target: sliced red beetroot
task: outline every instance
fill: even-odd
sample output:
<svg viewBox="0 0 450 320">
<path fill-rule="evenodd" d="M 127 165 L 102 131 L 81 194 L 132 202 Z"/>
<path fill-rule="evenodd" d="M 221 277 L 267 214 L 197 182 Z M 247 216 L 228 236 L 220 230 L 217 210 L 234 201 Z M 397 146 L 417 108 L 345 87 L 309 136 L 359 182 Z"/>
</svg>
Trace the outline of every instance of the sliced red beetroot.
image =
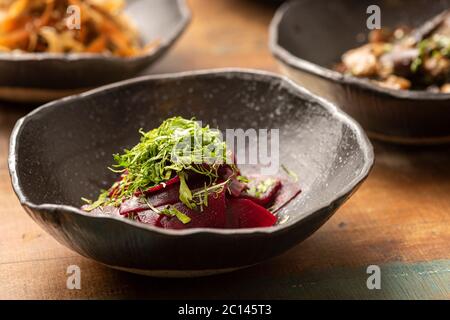
<svg viewBox="0 0 450 320">
<path fill-rule="evenodd" d="M 237 197 L 239 197 L 246 188 L 246 184 L 243 183 L 239 181 L 235 178 L 232 178 L 229 183 L 228 186 L 228 188 L 232 196 Z"/>
<path fill-rule="evenodd" d="M 241 195 L 242 198 L 250 200 L 262 206 L 266 207 L 274 202 L 282 185 L 280 179 L 271 177 L 263 176 L 248 176 L 249 182 L 247 188 Z M 262 188 L 259 187 L 262 186 Z"/>
<path fill-rule="evenodd" d="M 272 226 L 276 223 L 277 219 L 273 214 L 263 207 L 247 199 L 237 198 L 229 198 L 227 200 L 228 228 L 251 228 L 268 227 Z"/>
<path fill-rule="evenodd" d="M 209 185 L 210 183 L 210 179 L 207 177 L 198 173 L 192 172 L 191 171 L 188 175 L 187 183 L 191 191 L 192 190 L 202 188 L 206 185 L 204 184 Z"/>
<path fill-rule="evenodd" d="M 208 198 L 208 206 L 203 208 L 203 211 L 189 209 L 185 205 L 180 202 L 172 206 L 189 217 L 191 220 L 189 223 L 183 224 L 177 217 L 163 216 L 160 221 L 162 227 L 168 229 L 179 229 L 202 228 L 225 228 L 226 224 L 225 190 L 218 194 L 210 194 Z M 162 209 L 163 207 L 157 209 Z"/>
<path fill-rule="evenodd" d="M 224 165 L 220 167 L 218 171 L 218 175 L 224 180 L 226 180 L 235 174 L 235 173 L 229 165 Z"/>
<path fill-rule="evenodd" d="M 159 214 L 151 210 L 147 210 L 138 213 L 137 218 L 140 222 L 150 225 L 158 227 L 162 227 L 161 226 L 160 220 L 162 219 L 162 216 Z"/>
<path fill-rule="evenodd" d="M 278 211 L 285 206 L 292 200 L 296 197 L 301 193 L 301 189 L 298 183 L 299 182 L 295 182 L 290 179 L 282 179 L 281 182 L 281 187 L 271 207 L 272 212 L 276 213 Z"/>
<path fill-rule="evenodd" d="M 149 204 L 150 204 L 154 207 L 156 207 L 173 204 L 179 202 L 179 184 L 171 184 L 157 192 L 154 192 L 146 196 L 146 198 L 135 196 L 123 202 L 120 207 L 120 215 L 126 215 L 130 213 L 136 213 L 150 209 Z"/>
<path fill-rule="evenodd" d="M 135 196 L 123 202 L 120 206 L 119 211 L 121 215 L 127 215 L 131 213 L 136 213 L 150 209 L 143 199 Z"/>
<path fill-rule="evenodd" d="M 142 193 L 146 195 L 162 190 L 174 184 L 178 184 L 180 181 L 179 177 L 177 176 L 173 178 L 172 178 L 165 182 L 149 188 L 143 192 L 141 192 L 139 191 L 134 194 L 137 196 L 143 195 L 142 194 Z"/>
<path fill-rule="evenodd" d="M 120 216 L 119 215 L 119 208 L 112 206 L 106 206 L 104 207 L 99 207 L 91 211 L 89 211 L 90 214 L 99 216 L 104 215 Z M 89 205 L 86 205 L 82 207 L 82 210 L 89 210 Z"/>
<path fill-rule="evenodd" d="M 150 209 L 149 204 L 156 208 L 162 206 L 171 205 L 179 202 L 179 177 L 168 180 L 164 187 L 161 183 L 155 187 L 148 189 L 145 193 L 145 200 L 143 197 L 144 195 L 137 196 L 137 195 L 123 202 L 120 207 L 120 215 L 127 215 L 132 213 L 136 213 Z M 209 183 L 209 179 L 204 176 L 194 173 L 189 176 L 188 183 L 190 189 L 193 190 L 203 187 L 205 183 Z"/>
<path fill-rule="evenodd" d="M 228 188 L 231 194 L 232 195 L 236 197 L 240 196 L 241 193 L 245 190 L 246 186 L 247 185 L 243 183 L 238 180 L 237 177 L 240 173 L 238 172 L 233 171 L 231 167 L 227 165 L 226 165 L 222 167 L 221 167 L 218 173 L 222 180 L 225 181 L 229 179 L 230 181 L 228 185 Z"/>
<path fill-rule="evenodd" d="M 150 194 L 152 195 L 147 196 L 147 201 L 152 204 L 152 206 L 156 207 L 166 205 L 173 204 L 179 201 L 179 184 L 177 184 L 166 188 L 156 193 Z"/>
</svg>

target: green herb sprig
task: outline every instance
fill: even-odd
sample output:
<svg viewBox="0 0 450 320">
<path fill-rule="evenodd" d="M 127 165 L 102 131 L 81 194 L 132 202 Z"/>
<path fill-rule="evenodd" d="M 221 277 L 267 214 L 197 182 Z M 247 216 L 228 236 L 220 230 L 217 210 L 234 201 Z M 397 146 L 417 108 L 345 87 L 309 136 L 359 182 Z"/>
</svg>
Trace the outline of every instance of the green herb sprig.
<svg viewBox="0 0 450 320">
<path fill-rule="evenodd" d="M 180 201 L 192 209 L 196 208 L 196 202 L 191 191 L 187 185 L 188 173 L 196 173 L 208 177 L 209 184 L 205 187 L 207 189 L 217 182 L 219 167 L 228 161 L 226 146 L 219 131 L 212 129 L 208 126 L 203 127 L 194 118 L 189 120 L 181 117 L 174 117 L 166 120 L 157 128 L 147 132 L 140 130 L 141 138 L 140 142 L 130 150 L 126 150 L 121 154 L 114 154 L 115 163 L 109 170 L 122 174 L 121 180 L 113 185 L 109 190 L 102 192 L 96 202 L 91 202 L 87 211 L 106 205 L 119 206 L 124 200 L 177 176 L 180 178 Z"/>
</svg>

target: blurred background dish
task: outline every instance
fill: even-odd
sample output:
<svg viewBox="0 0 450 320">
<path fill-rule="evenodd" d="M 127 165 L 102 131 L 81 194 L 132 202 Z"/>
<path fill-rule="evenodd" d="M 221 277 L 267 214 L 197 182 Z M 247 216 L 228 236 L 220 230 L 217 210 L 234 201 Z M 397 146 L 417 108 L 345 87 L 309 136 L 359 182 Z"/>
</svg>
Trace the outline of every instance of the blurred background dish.
<svg viewBox="0 0 450 320">
<path fill-rule="evenodd" d="M 446 9 L 450 8 L 450 0 L 430 2 L 425 0 L 416 0 L 413 5 L 408 1 L 403 0 L 395 1 L 386 0 L 376 1 L 322 1 L 302 0 L 283 4 L 273 18 L 270 29 L 270 47 L 285 73 L 310 90 L 336 103 L 361 123 L 371 137 L 392 142 L 408 144 L 424 144 L 450 142 L 450 94 L 407 90 L 395 90 L 380 86 L 367 79 L 353 77 L 333 70 L 333 66 L 340 62 L 341 56 L 350 49 L 358 47 L 367 41 L 368 30 L 366 22 L 369 16 L 366 12 L 369 6 L 375 4 L 380 5 L 382 26 L 390 28 L 406 25 L 416 27 Z"/>
<path fill-rule="evenodd" d="M 50 100 L 101 85 L 132 77 L 143 71 L 166 52 L 187 26 L 190 19 L 190 13 L 184 0 L 126 0 L 125 14 L 135 29 L 138 37 L 142 43 L 142 53 L 131 49 L 126 52 L 115 51 L 107 53 L 87 53 L 81 49 L 77 53 L 73 46 L 67 53 L 61 52 L 36 52 L 0 51 L 0 99 L 24 102 L 40 102 Z"/>
</svg>

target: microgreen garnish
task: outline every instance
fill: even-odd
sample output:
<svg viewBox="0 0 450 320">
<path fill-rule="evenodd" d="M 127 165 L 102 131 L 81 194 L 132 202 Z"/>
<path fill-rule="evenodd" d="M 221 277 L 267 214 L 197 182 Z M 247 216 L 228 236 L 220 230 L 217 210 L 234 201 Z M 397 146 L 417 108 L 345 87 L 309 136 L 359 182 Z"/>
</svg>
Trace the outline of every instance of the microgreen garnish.
<svg viewBox="0 0 450 320">
<path fill-rule="evenodd" d="M 175 217 L 179 220 L 184 224 L 188 224 L 191 220 L 188 216 L 181 212 L 179 210 L 172 206 L 168 206 L 165 208 L 161 210 L 159 210 L 152 205 L 145 197 L 140 198 L 143 199 L 146 204 L 148 205 L 151 210 L 159 214 L 162 214 L 171 217 Z"/>
<path fill-rule="evenodd" d="M 158 213 L 173 217 L 174 216 L 184 224 L 186 224 L 190 222 L 191 221 L 190 217 L 189 217 L 177 209 L 177 208 L 169 206 Z"/>
<path fill-rule="evenodd" d="M 426 60 L 428 56 L 440 58 L 439 57 L 443 56 L 450 57 L 450 38 L 448 37 L 436 34 L 434 36 L 428 39 L 423 40 L 417 44 L 417 48 L 419 52 L 418 56 L 414 60 L 411 65 L 411 71 L 414 73 L 418 72 Z"/>
<path fill-rule="evenodd" d="M 208 187 L 206 186 L 202 189 L 198 191 L 196 191 L 193 195 L 193 200 L 195 204 L 195 205 L 200 207 L 200 211 L 203 211 L 203 208 L 208 206 L 208 199 L 209 195 L 213 194 L 217 197 L 223 191 L 225 187 L 229 182 L 231 180 L 229 180 L 224 181 L 224 182 L 212 185 Z"/>
<path fill-rule="evenodd" d="M 130 198 L 138 192 L 141 193 L 146 190 L 177 176 L 180 178 L 180 201 L 192 210 L 197 206 L 187 182 L 188 173 L 196 173 L 208 177 L 209 184 L 206 188 L 213 186 L 218 178 L 218 168 L 227 161 L 226 145 L 219 131 L 211 129 L 207 126 L 203 127 L 194 119 L 187 120 L 181 117 L 174 117 L 164 121 L 161 126 L 148 132 L 139 131 L 142 136 L 140 142 L 130 150 L 124 150 L 123 154 L 114 154 L 115 163 L 110 170 L 122 174 L 120 181 L 115 183 L 109 190 L 103 192 L 96 201 L 90 204 L 89 210 L 108 205 L 119 206 L 125 200 Z"/>
<path fill-rule="evenodd" d="M 187 176 L 184 172 L 180 172 L 179 174 L 180 182 L 180 186 L 179 191 L 180 195 L 179 197 L 180 199 L 188 208 L 193 209 L 197 206 L 192 201 L 193 198 L 192 193 L 187 184 L 186 179 L 187 181 Z"/>
<path fill-rule="evenodd" d="M 258 198 L 259 198 L 265 194 L 276 182 L 277 181 L 271 178 L 269 178 L 260 182 L 256 185 L 252 185 L 249 189 L 248 192 L 249 194 Z"/>
<path fill-rule="evenodd" d="M 237 180 L 243 183 L 249 183 L 250 181 L 247 177 L 239 175 L 238 177 L 237 175 Z"/>
<path fill-rule="evenodd" d="M 423 40 L 417 44 L 417 48 L 419 52 L 418 55 L 413 61 L 411 65 L 411 71 L 414 73 L 418 72 L 419 68 L 423 65 L 424 59 L 427 53 L 430 42 L 428 39 L 424 39 L 426 40 Z"/>
<path fill-rule="evenodd" d="M 286 167 L 286 166 L 282 164 L 281 167 L 292 179 L 296 182 L 298 181 L 298 175 L 294 172 Z"/>
<path fill-rule="evenodd" d="M 81 198 L 83 202 L 87 203 L 86 204 L 83 208 L 84 211 L 90 212 L 102 206 L 105 201 L 107 201 L 108 196 L 108 192 L 107 191 L 103 191 L 100 195 L 98 199 L 95 201 L 90 200 L 85 198 Z"/>
</svg>

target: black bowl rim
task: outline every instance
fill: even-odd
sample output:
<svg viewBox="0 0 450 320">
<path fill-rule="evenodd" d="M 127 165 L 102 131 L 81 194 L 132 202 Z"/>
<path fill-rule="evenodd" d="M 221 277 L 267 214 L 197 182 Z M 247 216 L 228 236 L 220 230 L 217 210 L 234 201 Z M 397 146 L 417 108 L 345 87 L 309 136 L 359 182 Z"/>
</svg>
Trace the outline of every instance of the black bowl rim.
<svg viewBox="0 0 450 320">
<path fill-rule="evenodd" d="M 159 75 L 149 75 L 123 81 L 100 87 L 89 91 L 50 102 L 36 109 L 18 120 L 11 134 L 9 150 L 8 165 L 13 188 L 22 206 L 39 211 L 54 211 L 58 210 L 70 212 L 94 219 L 110 219 L 152 232 L 172 236 L 185 236 L 195 234 L 225 235 L 246 234 L 269 234 L 281 231 L 298 223 L 312 214 L 333 206 L 339 199 L 343 199 L 354 191 L 368 176 L 374 164 L 374 152 L 373 147 L 363 129 L 357 122 L 335 105 L 322 98 L 314 95 L 304 88 L 298 85 L 285 76 L 280 75 L 265 71 L 239 68 L 224 68 L 220 69 L 201 70 Z M 81 99 L 117 89 L 130 84 L 171 79 L 195 78 L 209 75 L 235 76 L 248 80 L 249 78 L 277 81 L 282 85 L 300 95 L 306 100 L 316 102 L 329 112 L 332 117 L 345 124 L 353 131 L 364 156 L 364 164 L 360 174 L 356 177 L 330 201 L 308 211 L 298 217 L 283 224 L 267 228 L 227 229 L 200 228 L 181 230 L 168 230 L 113 216 L 92 216 L 78 208 L 68 205 L 46 204 L 36 204 L 28 201 L 20 186 L 16 167 L 17 163 L 16 156 L 18 149 L 17 140 L 26 122 L 31 119 L 45 109 L 71 101 Z"/>
<path fill-rule="evenodd" d="M 139 55 L 128 57 L 123 57 L 107 54 L 83 53 L 34 53 L 24 52 L 16 53 L 12 52 L 0 53 L 0 62 L 28 62 L 33 61 L 70 62 L 87 61 L 105 60 L 113 62 L 125 62 L 125 63 L 138 61 L 152 57 L 169 48 L 182 34 L 189 24 L 192 16 L 188 6 L 185 0 L 176 0 L 181 13 L 181 18 L 174 29 L 174 30 L 165 40 L 160 42 L 158 46 L 149 51 Z"/>
<path fill-rule="evenodd" d="M 375 84 L 370 80 L 340 73 L 331 69 L 326 68 L 299 57 L 293 54 L 283 47 L 279 42 L 279 27 L 286 13 L 294 5 L 299 5 L 311 0 L 299 0 L 285 2 L 278 8 L 269 26 L 269 47 L 273 55 L 282 62 L 289 66 L 332 81 L 372 91 L 395 98 L 410 100 L 423 100 L 450 101 L 450 94 L 442 93 L 436 93 L 424 91 L 402 90 L 396 90 L 383 87 Z"/>
</svg>

